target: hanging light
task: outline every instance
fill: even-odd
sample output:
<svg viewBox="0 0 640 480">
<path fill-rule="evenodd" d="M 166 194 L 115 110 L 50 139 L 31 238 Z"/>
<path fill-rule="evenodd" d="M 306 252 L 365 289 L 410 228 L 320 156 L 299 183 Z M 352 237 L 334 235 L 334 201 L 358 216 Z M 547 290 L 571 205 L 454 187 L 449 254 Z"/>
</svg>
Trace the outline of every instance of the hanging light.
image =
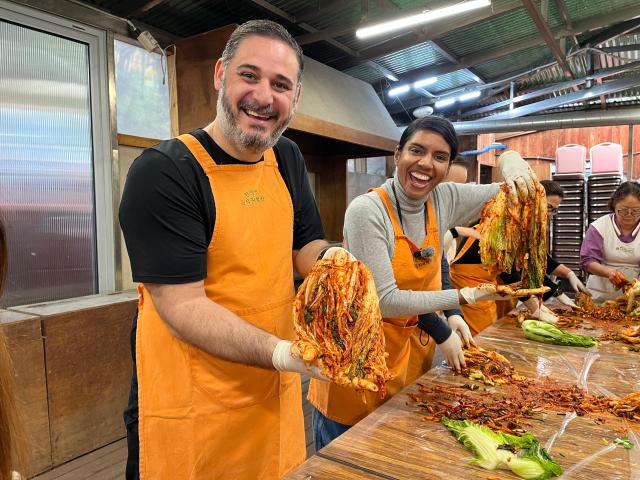
<svg viewBox="0 0 640 480">
<path fill-rule="evenodd" d="M 442 108 L 452 105 L 456 102 L 456 98 L 454 97 L 449 97 L 451 98 L 446 98 L 435 102 L 434 107 L 439 109 Z"/>
<path fill-rule="evenodd" d="M 396 96 L 407 92 L 411 89 L 409 85 L 404 85 L 389 90 L 388 93 L 389 96 Z"/>
<path fill-rule="evenodd" d="M 481 93 L 479 90 L 477 90 L 460 95 L 458 98 L 459 101 L 464 101 L 474 99 L 480 97 Z"/>
<path fill-rule="evenodd" d="M 414 26 L 443 18 L 449 16 L 488 6 L 492 5 L 490 0 L 470 0 L 447 7 L 426 11 L 413 15 L 367 27 L 360 28 L 356 32 L 356 37 L 362 39 L 401 29 L 407 29 Z"/>
<path fill-rule="evenodd" d="M 416 88 L 420 88 L 436 83 L 438 79 L 438 77 L 430 77 L 420 80 L 419 80 L 413 83 L 413 87 Z"/>
</svg>

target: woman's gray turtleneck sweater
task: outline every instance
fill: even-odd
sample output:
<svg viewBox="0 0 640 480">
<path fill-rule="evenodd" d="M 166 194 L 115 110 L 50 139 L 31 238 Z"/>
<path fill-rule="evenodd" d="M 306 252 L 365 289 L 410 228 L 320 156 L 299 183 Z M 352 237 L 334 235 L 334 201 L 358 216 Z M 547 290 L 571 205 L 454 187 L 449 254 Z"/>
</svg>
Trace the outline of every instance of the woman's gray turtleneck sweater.
<svg viewBox="0 0 640 480">
<path fill-rule="evenodd" d="M 394 252 L 394 235 L 392 223 L 378 194 L 374 192 L 369 192 L 354 199 L 348 207 L 345 215 L 344 232 L 345 247 L 357 258 L 365 263 L 371 269 L 377 288 L 383 317 L 410 316 L 460 307 L 457 290 L 425 291 L 400 290 L 394 278 L 391 262 Z M 430 193 L 439 231 L 439 241 L 442 246 L 444 233 L 454 226 L 464 226 L 477 219 L 484 203 L 498 192 L 499 184 L 483 185 L 448 183 L 438 184 Z M 382 184 L 395 210 L 398 201 L 402 211 L 402 220 L 404 232 L 415 245 L 420 246 L 426 237 L 424 209 L 426 198 L 415 200 L 408 197 L 396 176 Z M 396 200 L 391 186 L 393 182 L 398 196 Z"/>
</svg>

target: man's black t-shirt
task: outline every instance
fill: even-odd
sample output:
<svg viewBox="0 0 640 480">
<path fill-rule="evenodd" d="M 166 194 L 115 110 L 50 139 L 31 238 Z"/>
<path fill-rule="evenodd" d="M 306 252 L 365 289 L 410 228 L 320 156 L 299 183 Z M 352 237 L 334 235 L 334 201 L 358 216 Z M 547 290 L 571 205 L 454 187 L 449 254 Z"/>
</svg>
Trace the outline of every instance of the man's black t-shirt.
<svg viewBox="0 0 640 480">
<path fill-rule="evenodd" d="M 215 202 L 208 179 L 198 162 L 182 142 L 173 138 L 146 150 L 135 160 L 128 173 L 120 207 L 119 216 L 131 263 L 134 281 L 167 284 L 175 284 L 199 281 L 207 277 L 206 255 L 212 236 L 216 217 Z M 296 144 L 287 138 L 281 137 L 274 148 L 279 170 L 292 198 L 294 215 L 293 248 L 298 250 L 311 241 L 325 237 L 319 214 L 308 181 L 306 169 L 302 155 Z M 124 414 L 129 449 L 126 470 L 127 480 L 139 478 L 138 431 L 138 391 L 135 347 L 136 343 L 137 317 L 132 321 L 131 344 L 133 372 L 128 404 Z M 223 151 L 203 129 L 191 132 L 218 164 L 244 164 Z"/>
<path fill-rule="evenodd" d="M 216 215 L 215 201 L 206 174 L 186 146 L 177 139 L 171 139 L 145 150 L 134 162 L 129 170 L 120 205 L 119 217 L 130 259 L 134 281 L 165 284 L 175 284 L 199 281 L 207 277 L 206 254 L 212 237 Z M 309 185 L 303 157 L 297 145 L 286 137 L 281 137 L 274 148 L 280 173 L 291 195 L 294 210 L 293 249 L 299 249 L 311 241 L 324 238 L 321 220 Z M 203 129 L 197 129 L 192 133 L 217 164 L 244 164 L 223 151 Z"/>
</svg>

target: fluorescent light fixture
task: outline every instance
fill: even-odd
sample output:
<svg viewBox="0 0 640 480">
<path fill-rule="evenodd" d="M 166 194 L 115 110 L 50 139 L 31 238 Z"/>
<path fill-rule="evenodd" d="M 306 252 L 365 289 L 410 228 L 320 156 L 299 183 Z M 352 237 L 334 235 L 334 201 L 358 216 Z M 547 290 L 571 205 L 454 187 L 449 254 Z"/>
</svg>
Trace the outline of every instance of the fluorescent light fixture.
<svg viewBox="0 0 640 480">
<path fill-rule="evenodd" d="M 396 82 L 400 80 L 396 77 L 396 76 L 391 73 L 385 73 L 384 75 L 388 80 Z"/>
<path fill-rule="evenodd" d="M 436 83 L 438 79 L 437 77 L 430 77 L 415 82 L 413 83 L 413 87 L 415 88 L 419 88 Z"/>
<path fill-rule="evenodd" d="M 429 11 L 427 10 L 417 14 L 367 27 L 361 28 L 356 31 L 356 37 L 362 39 L 389 32 L 402 29 L 407 29 L 413 26 L 429 22 L 452 15 L 492 5 L 490 0 L 472 0 L 456 4 L 451 6 Z"/>
<path fill-rule="evenodd" d="M 411 89 L 409 85 L 404 85 L 389 90 L 388 93 L 389 96 L 396 96 L 407 92 Z"/>
<path fill-rule="evenodd" d="M 476 98 L 477 98 L 481 95 L 481 91 L 473 91 L 461 95 L 458 97 L 459 101 L 463 101 L 470 100 Z"/>
<path fill-rule="evenodd" d="M 445 99 L 439 100 L 435 102 L 434 107 L 440 109 L 438 108 L 443 108 L 451 105 L 455 103 L 456 99 L 455 97 L 451 97 Z"/>
</svg>

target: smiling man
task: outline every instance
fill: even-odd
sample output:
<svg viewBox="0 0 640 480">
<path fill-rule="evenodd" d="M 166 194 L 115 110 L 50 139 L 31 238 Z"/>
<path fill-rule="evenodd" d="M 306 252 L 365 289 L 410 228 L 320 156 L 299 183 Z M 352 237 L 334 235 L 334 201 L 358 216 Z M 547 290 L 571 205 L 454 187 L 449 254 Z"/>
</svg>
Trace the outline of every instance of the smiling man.
<svg viewBox="0 0 640 480">
<path fill-rule="evenodd" d="M 301 90 L 303 59 L 299 46 L 281 26 L 269 21 L 250 21 L 235 29 L 215 67 L 214 87 L 218 90 L 217 115 L 210 125 L 148 149 L 131 165 L 120 206 L 120 220 L 131 262 L 134 280 L 139 282 L 139 314 L 133 328 L 134 373 L 129 405 L 125 413 L 129 444 L 127 478 L 158 479 L 277 479 L 304 460 L 305 450 L 299 371 L 318 377 L 317 369 L 309 371 L 303 361 L 291 356 L 293 283 L 293 269 L 305 276 L 327 245 L 300 151 L 294 143 L 281 136 L 294 115 Z"/>
</svg>

